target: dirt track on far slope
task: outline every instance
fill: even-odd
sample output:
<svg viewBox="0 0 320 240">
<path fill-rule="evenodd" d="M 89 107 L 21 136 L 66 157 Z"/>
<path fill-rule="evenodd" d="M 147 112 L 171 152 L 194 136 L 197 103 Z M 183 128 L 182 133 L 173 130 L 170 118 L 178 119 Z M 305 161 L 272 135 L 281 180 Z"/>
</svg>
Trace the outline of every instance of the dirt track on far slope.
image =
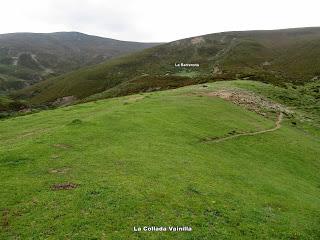
<svg viewBox="0 0 320 240">
<path fill-rule="evenodd" d="M 243 136 L 252 136 L 265 133 L 272 132 L 277 130 L 281 127 L 281 123 L 283 118 L 283 114 L 281 111 L 278 115 L 277 120 L 274 127 L 269 129 L 257 131 L 255 132 L 251 132 L 235 134 L 230 136 L 214 138 L 207 138 L 207 139 L 203 141 L 209 143 L 216 142 L 220 142 L 235 138 Z"/>
</svg>

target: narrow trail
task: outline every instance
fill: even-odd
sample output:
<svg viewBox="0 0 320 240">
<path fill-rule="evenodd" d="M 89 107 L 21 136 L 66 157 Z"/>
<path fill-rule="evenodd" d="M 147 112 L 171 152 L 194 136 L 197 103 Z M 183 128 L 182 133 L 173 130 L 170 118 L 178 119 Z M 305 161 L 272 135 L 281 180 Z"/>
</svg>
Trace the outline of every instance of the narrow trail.
<svg viewBox="0 0 320 240">
<path fill-rule="evenodd" d="M 281 123 L 283 119 L 283 114 L 284 113 L 280 112 L 275 123 L 275 125 L 273 128 L 259 131 L 253 132 L 241 133 L 225 137 L 214 139 L 209 140 L 205 141 L 207 143 L 220 142 L 235 138 L 243 136 L 252 136 L 261 134 L 269 132 L 272 132 L 277 130 L 281 127 Z"/>
</svg>

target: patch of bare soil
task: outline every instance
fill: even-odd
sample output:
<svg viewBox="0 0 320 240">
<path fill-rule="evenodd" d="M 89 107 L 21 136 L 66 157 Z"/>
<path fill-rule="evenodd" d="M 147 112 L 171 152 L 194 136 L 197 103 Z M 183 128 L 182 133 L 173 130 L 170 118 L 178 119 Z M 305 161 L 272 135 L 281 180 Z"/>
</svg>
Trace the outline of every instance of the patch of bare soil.
<svg viewBox="0 0 320 240">
<path fill-rule="evenodd" d="M 52 185 L 51 189 L 55 191 L 60 190 L 70 190 L 74 189 L 78 187 L 78 184 L 73 183 L 69 183 L 70 182 L 66 183 L 60 183 Z"/>
<path fill-rule="evenodd" d="M 140 95 L 134 95 L 136 96 L 132 95 L 134 96 L 128 96 L 130 97 L 126 98 L 125 102 L 128 103 L 130 103 L 135 102 L 144 98 L 144 96 Z"/>
<path fill-rule="evenodd" d="M 290 114 L 291 112 L 289 109 L 277 103 L 275 103 L 267 99 L 250 92 L 246 91 L 238 90 L 218 90 L 220 91 L 216 91 L 203 94 L 209 96 L 213 96 L 221 98 L 232 102 L 235 104 L 242 106 L 251 111 L 253 111 L 261 115 L 265 116 L 267 111 L 268 112 L 272 111 L 275 112 L 281 112 L 286 114 Z"/>
<path fill-rule="evenodd" d="M 9 225 L 9 211 L 8 209 L 4 209 L 2 213 L 2 222 L 1 224 L 3 228 L 7 228 Z"/>
</svg>

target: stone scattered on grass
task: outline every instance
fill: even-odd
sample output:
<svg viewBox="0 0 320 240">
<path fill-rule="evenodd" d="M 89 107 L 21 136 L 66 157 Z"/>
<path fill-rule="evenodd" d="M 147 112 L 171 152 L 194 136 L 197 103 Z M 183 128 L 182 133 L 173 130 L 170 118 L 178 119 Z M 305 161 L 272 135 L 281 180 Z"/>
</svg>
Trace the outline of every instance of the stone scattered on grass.
<svg viewBox="0 0 320 240">
<path fill-rule="evenodd" d="M 264 116 L 266 115 L 266 111 L 269 112 L 281 112 L 287 115 L 289 115 L 293 113 L 286 107 L 279 104 L 271 101 L 271 100 L 261 97 L 260 96 L 248 91 L 238 90 L 220 90 L 218 91 L 210 92 L 203 95 L 210 96 L 212 96 L 219 97 L 226 100 L 233 102 L 235 104 L 240 105 L 251 111 L 253 111 L 259 114 Z"/>
<path fill-rule="evenodd" d="M 78 184 L 67 182 L 69 183 L 60 183 L 52 185 L 51 189 L 56 191 L 57 190 L 70 190 L 74 189 L 78 187 Z"/>
<path fill-rule="evenodd" d="M 50 169 L 49 172 L 52 173 L 63 174 L 67 173 L 70 169 L 68 168 L 58 168 L 54 169 Z"/>
<path fill-rule="evenodd" d="M 58 159 L 59 157 L 60 156 L 55 154 L 51 156 L 51 159 Z"/>
<path fill-rule="evenodd" d="M 8 209 L 4 209 L 2 213 L 2 220 L 1 224 L 3 228 L 7 228 L 9 225 L 9 211 Z"/>
</svg>

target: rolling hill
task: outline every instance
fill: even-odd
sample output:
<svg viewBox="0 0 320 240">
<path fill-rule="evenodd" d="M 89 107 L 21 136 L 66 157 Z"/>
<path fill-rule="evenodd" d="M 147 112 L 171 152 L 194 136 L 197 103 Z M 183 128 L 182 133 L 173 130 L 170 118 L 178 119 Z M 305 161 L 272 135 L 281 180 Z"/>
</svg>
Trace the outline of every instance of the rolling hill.
<svg viewBox="0 0 320 240">
<path fill-rule="evenodd" d="M 302 84 L 311 80 L 318 80 L 320 75 L 320 28 L 301 28 L 299 29 L 292 29 L 264 31 L 225 32 L 184 39 L 161 45 L 111 60 L 107 62 L 93 66 L 80 69 L 55 78 L 51 78 L 15 93 L 14 97 L 28 99 L 34 104 L 49 103 L 63 97 L 70 96 L 79 100 L 119 96 L 133 93 L 165 89 L 214 80 L 235 79 L 248 79 L 269 82 L 279 85 L 289 82 L 296 84 Z M 191 64 L 200 64 L 192 67 L 176 66 L 180 63 Z"/>
<path fill-rule="evenodd" d="M 254 81 L 238 80 L 201 84 L 172 90 L 147 93 L 89 102 L 0 121 L 0 179 L 2 189 L 0 193 L 1 228 L 0 239 L 220 239 L 319 239 L 320 204 L 319 161 L 320 148 L 319 113 L 308 112 L 312 106 L 319 112 L 319 85 L 310 82 L 307 90 L 304 86 L 281 87 Z M 134 232 L 132 228 L 145 226 L 188 226 L 193 229 L 189 232 Z"/>
<path fill-rule="evenodd" d="M 59 32 L 55 33 L 13 33 L 0 35 L 0 92 L 22 88 L 35 83 L 52 76 L 56 76 L 82 67 L 99 63 L 115 57 L 133 52 L 157 45 L 156 43 L 143 43 L 122 41 L 83 34 L 78 32 Z"/>
</svg>

